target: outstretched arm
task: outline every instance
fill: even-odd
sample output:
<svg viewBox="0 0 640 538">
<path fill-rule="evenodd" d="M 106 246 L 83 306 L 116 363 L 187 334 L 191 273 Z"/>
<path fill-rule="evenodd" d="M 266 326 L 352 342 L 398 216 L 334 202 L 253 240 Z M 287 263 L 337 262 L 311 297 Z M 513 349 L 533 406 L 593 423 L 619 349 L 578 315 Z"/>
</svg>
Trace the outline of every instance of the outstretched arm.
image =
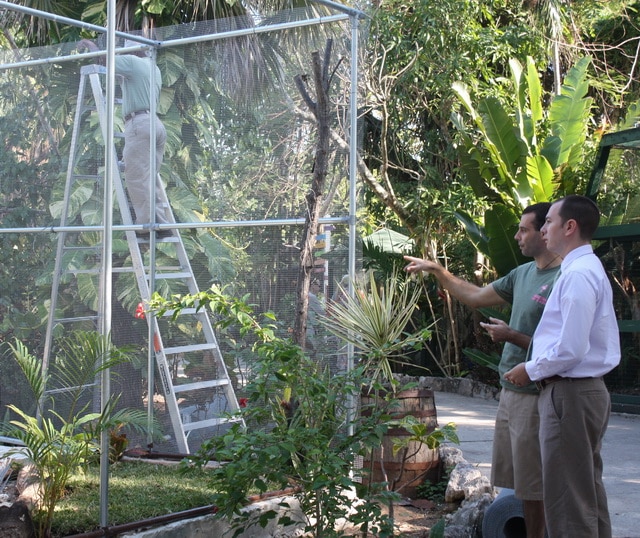
<svg viewBox="0 0 640 538">
<path fill-rule="evenodd" d="M 420 272 L 426 272 L 434 275 L 442 287 L 445 289 L 454 297 L 465 304 L 473 308 L 499 305 L 506 303 L 495 290 L 492 286 L 479 287 L 454 275 L 437 262 L 422 259 L 404 255 L 404 259 L 409 262 L 405 267 L 406 271 L 412 274 Z"/>
</svg>

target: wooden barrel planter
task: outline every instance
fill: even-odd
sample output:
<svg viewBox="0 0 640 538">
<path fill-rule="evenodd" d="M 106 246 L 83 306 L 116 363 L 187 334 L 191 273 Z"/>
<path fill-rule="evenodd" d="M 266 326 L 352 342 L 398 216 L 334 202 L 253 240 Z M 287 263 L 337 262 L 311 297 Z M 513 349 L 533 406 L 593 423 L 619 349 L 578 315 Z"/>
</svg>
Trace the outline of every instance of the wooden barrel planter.
<svg viewBox="0 0 640 538">
<path fill-rule="evenodd" d="M 383 438 L 382 447 L 373 451 L 368 460 L 363 461 L 363 469 L 371 472 L 367 479 L 373 483 L 385 482 L 383 466 L 390 484 L 396 479 L 394 490 L 407 497 L 413 498 L 417 497 L 417 488 L 426 480 L 430 480 L 434 483 L 439 481 L 441 474 L 441 467 L 438 449 L 429 449 L 425 444 L 410 440 L 407 452 L 401 451 L 394 455 L 393 450 L 393 438 L 409 437 L 411 435 L 406 429 L 393 427 L 389 429 Z M 392 408 L 390 414 L 394 419 L 401 419 L 410 415 L 426 426 L 429 433 L 437 428 L 437 415 L 433 390 L 425 389 L 415 389 L 398 392 L 395 396 L 398 404 Z M 366 407 L 372 405 L 375 401 L 375 395 L 362 393 L 361 400 L 363 409 L 362 413 L 367 414 Z M 407 458 L 403 463 L 403 456 Z"/>
</svg>

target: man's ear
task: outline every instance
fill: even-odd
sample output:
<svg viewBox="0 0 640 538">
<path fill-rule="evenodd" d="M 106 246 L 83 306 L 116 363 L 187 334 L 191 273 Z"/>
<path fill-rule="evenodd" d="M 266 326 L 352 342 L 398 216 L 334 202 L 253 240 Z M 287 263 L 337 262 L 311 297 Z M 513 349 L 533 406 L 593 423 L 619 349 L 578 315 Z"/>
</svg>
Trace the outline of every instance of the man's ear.
<svg viewBox="0 0 640 538">
<path fill-rule="evenodd" d="M 569 219 L 565 222 L 566 230 L 566 235 L 572 235 L 576 233 L 580 234 L 579 233 L 579 228 L 577 223 L 575 219 Z"/>
</svg>

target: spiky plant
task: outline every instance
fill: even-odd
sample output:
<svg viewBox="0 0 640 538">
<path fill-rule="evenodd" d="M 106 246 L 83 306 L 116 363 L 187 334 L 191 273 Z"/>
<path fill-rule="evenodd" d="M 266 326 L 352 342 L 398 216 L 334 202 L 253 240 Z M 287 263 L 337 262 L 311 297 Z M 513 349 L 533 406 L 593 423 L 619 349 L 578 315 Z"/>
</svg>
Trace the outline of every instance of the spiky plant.
<svg viewBox="0 0 640 538">
<path fill-rule="evenodd" d="M 370 380 L 370 388 L 380 382 L 390 385 L 394 391 L 397 386 L 393 376 L 395 365 L 408 364 L 407 354 L 420 348 L 430 336 L 429 328 L 408 333 L 412 316 L 417 307 L 421 289 L 405 278 L 397 270 L 380 285 L 376 282 L 373 271 L 368 272 L 364 279 L 352 281 L 354 292 L 351 296 L 344 288 L 339 289 L 342 299 L 327 306 L 327 314 L 321 321 L 329 331 L 344 341 L 353 345 L 362 365 L 365 369 Z"/>
</svg>

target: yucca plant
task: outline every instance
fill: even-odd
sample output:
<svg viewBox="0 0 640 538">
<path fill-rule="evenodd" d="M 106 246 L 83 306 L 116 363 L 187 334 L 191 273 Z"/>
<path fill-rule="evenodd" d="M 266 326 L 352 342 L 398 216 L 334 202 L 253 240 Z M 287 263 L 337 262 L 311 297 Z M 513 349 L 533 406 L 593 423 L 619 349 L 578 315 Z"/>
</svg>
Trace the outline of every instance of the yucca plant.
<svg viewBox="0 0 640 538">
<path fill-rule="evenodd" d="M 43 537 L 49 536 L 56 505 L 65 493 L 66 485 L 72 473 L 98 455 L 100 447 L 100 435 L 106 431 L 116 431 L 124 425 L 145 432 L 147 428 L 147 414 L 138 410 L 115 410 L 117 396 L 111 397 L 99 412 L 93 410 L 94 401 L 86 391 L 102 371 L 128 360 L 127 353 L 112 346 L 109 338 L 94 332 L 78 331 L 64 338 L 60 345 L 60 351 L 48 373 L 43 370 L 42 361 L 30 353 L 26 346 L 19 341 L 10 346 L 17 362 L 25 376 L 35 398 L 37 409 L 33 415 L 11 404 L 7 407 L 19 417 L 1 425 L 3 433 L 20 441 L 24 446 L 13 450 L 25 455 L 38 473 L 40 496 L 35 519 L 38 525 L 38 536 Z M 55 387 L 56 391 L 46 392 L 50 387 Z"/>
<path fill-rule="evenodd" d="M 332 333 L 347 343 L 353 344 L 358 357 L 370 381 L 370 389 L 378 382 L 388 385 L 395 391 L 397 383 L 394 379 L 394 367 L 410 363 L 407 359 L 409 353 L 418 349 L 430 338 L 431 333 L 429 329 L 423 329 L 412 332 L 407 330 L 411 325 L 411 318 L 418 305 L 421 290 L 408 279 L 401 277 L 399 270 L 395 270 L 381 285 L 376 282 L 373 271 L 369 271 L 362 280 L 352 281 L 354 292 L 351 296 L 343 287 L 339 290 L 342 300 L 328 305 L 327 314 L 319 321 Z"/>
</svg>

